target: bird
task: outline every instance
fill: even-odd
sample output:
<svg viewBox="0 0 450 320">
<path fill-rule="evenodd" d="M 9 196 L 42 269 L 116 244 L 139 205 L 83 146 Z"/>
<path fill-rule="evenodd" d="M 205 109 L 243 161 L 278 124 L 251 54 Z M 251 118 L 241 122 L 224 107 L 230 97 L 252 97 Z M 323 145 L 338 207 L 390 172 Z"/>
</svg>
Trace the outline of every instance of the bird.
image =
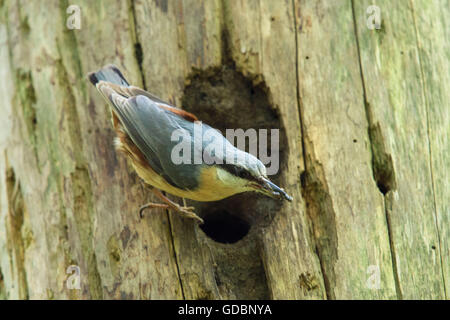
<svg viewBox="0 0 450 320">
<path fill-rule="evenodd" d="M 196 214 L 193 207 L 182 206 L 166 197 L 163 192 L 180 197 L 202 202 L 217 201 L 242 192 L 257 192 L 276 199 L 292 201 L 292 197 L 268 178 L 264 164 L 254 156 L 233 146 L 219 131 L 202 122 L 193 114 L 174 106 L 143 89 L 129 84 L 119 69 L 111 64 L 88 74 L 88 79 L 97 89 L 110 107 L 112 124 L 116 135 L 114 142 L 115 148 L 126 155 L 138 175 L 152 191 L 163 203 L 148 203 L 140 207 L 139 214 L 142 219 L 144 209 L 153 208 L 171 209 L 188 218 L 192 218 L 200 224 L 204 223 L 203 219 Z M 187 149 L 180 153 L 185 161 L 180 163 L 179 159 L 174 160 L 174 150 L 180 141 L 173 138 L 174 132 L 178 132 L 189 143 Z M 200 162 L 193 160 L 194 154 L 204 155 Z M 210 137 L 205 142 L 204 135 L 208 131 Z M 194 134 L 200 124 L 201 134 Z"/>
</svg>

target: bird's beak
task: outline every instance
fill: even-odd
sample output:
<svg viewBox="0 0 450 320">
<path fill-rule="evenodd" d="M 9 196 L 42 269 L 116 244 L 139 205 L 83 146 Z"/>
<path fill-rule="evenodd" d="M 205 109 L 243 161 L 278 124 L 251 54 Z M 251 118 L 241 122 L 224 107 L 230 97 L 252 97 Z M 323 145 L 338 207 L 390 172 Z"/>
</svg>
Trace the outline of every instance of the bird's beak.
<svg viewBox="0 0 450 320">
<path fill-rule="evenodd" d="M 293 198 L 287 194 L 284 190 L 273 183 L 268 179 L 263 177 L 260 179 L 260 183 L 258 186 L 259 191 L 273 198 L 280 199 L 285 199 L 289 201 L 293 201 Z"/>
</svg>

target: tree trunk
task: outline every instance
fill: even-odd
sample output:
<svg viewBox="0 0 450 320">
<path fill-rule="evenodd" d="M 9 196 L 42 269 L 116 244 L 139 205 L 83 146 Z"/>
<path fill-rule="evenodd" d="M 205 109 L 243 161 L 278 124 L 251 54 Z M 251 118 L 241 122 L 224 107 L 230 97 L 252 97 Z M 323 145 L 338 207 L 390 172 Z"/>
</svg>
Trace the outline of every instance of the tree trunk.
<svg viewBox="0 0 450 320">
<path fill-rule="evenodd" d="M 103 1 L 5 1 L 0 1 L 0 277 L 0 299 L 64 299 L 264 299 L 448 299 L 450 275 L 450 146 L 450 84 L 449 1 L 376 1 L 381 13 L 381 29 L 369 30 L 367 9 L 373 1 L 246 0 L 176 1 L 155 0 Z M 132 83 L 196 114 L 202 121 L 220 129 L 280 129 L 280 170 L 274 179 L 294 197 L 294 202 L 282 204 L 251 193 L 212 203 L 192 203 L 206 222 L 203 228 L 171 211 L 151 210 L 140 221 L 137 208 L 154 198 L 123 156 L 115 152 L 112 141 L 114 136 L 108 107 L 85 76 L 108 63 L 115 63 Z M 81 29 L 68 29 L 68 5 L 78 5 L 81 10 Z"/>
</svg>

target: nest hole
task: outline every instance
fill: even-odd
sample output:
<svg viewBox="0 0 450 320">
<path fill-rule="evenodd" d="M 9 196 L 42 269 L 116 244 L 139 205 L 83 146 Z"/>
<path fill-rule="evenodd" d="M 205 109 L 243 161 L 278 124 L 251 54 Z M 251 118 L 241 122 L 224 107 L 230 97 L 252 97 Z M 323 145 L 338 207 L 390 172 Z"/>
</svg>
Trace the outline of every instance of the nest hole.
<svg viewBox="0 0 450 320">
<path fill-rule="evenodd" d="M 220 243 L 228 243 L 230 244 L 235 243 L 245 237 L 248 233 L 251 227 L 249 223 L 238 216 L 232 214 L 225 210 L 221 210 L 217 211 L 210 212 L 203 217 L 205 223 L 200 227 L 203 232 L 209 237 L 213 240 Z"/>
<path fill-rule="evenodd" d="M 279 109 L 271 104 L 269 89 L 261 79 L 255 81 L 236 70 L 234 63 L 230 62 L 222 66 L 200 71 L 196 71 L 190 76 L 181 101 L 183 109 L 194 114 L 203 122 L 219 130 L 225 135 L 227 129 L 243 129 L 246 133 L 247 129 L 255 129 L 258 135 L 258 158 L 260 158 L 259 142 L 261 129 L 267 129 L 267 154 L 270 158 L 277 157 L 278 167 L 278 172 L 282 172 L 285 165 L 285 157 L 288 153 L 286 134 L 280 118 Z M 196 208 L 196 212 L 206 221 L 202 229 L 211 239 L 219 242 L 234 243 L 245 237 L 251 228 L 269 224 L 281 207 L 281 202 L 255 193 L 247 192 L 219 201 L 204 203 L 189 201 Z M 273 150 L 272 145 L 272 129 L 278 129 L 278 145 Z M 280 184 L 279 173 L 268 176 L 275 184 Z M 248 136 L 245 142 L 245 151 L 249 152 L 250 148 Z M 274 162 L 270 162 L 266 167 L 270 168 Z M 237 147 L 237 141 L 231 142 Z"/>
</svg>

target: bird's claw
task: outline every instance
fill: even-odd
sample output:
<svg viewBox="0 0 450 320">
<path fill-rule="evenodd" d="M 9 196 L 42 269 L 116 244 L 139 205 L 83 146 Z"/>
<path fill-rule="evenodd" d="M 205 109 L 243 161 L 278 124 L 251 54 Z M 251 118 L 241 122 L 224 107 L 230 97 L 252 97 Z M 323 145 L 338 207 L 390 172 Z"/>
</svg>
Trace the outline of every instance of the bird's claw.
<svg viewBox="0 0 450 320">
<path fill-rule="evenodd" d="M 202 224 L 204 224 L 204 220 L 200 217 L 194 212 L 195 207 L 189 207 L 177 205 L 176 210 L 177 211 L 184 216 L 195 220 L 201 225 Z"/>
</svg>

